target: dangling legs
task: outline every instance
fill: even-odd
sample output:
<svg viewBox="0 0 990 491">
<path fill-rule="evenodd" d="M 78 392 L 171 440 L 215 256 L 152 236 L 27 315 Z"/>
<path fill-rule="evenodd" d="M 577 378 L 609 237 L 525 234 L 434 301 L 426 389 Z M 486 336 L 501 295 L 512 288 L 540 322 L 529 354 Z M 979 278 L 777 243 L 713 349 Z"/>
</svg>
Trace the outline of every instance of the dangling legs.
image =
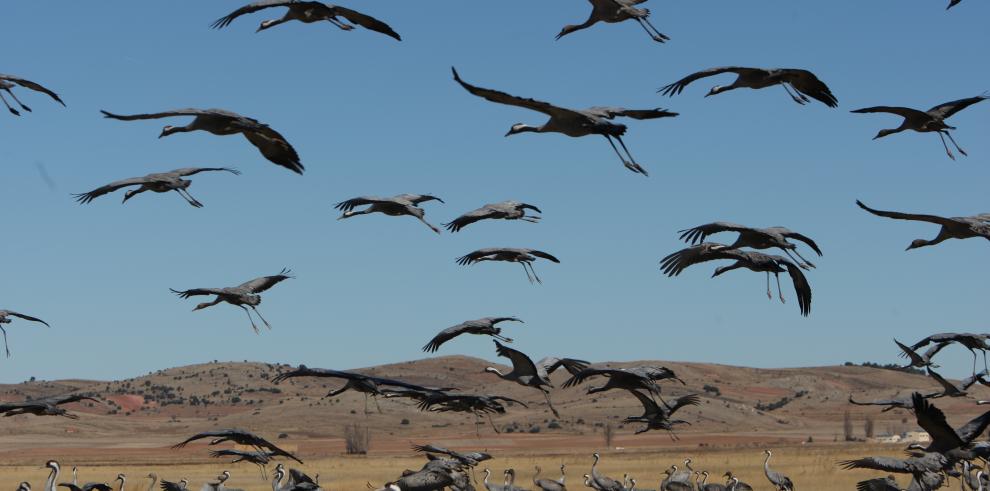
<svg viewBox="0 0 990 491">
<path fill-rule="evenodd" d="M 524 262 L 520 262 L 520 263 L 524 269 L 525 272 L 530 283 L 533 285 L 534 281 L 529 272 L 529 271 Z"/>
<path fill-rule="evenodd" d="M 800 267 L 800 268 L 805 269 L 809 269 L 809 266 L 804 263 L 807 261 L 801 261 L 797 259 L 786 249 L 782 249 L 786 255 Z"/>
<path fill-rule="evenodd" d="M 781 83 L 781 85 L 792 99 L 799 104 L 803 105 L 807 103 L 792 93 L 790 89 L 786 83 Z"/>
<path fill-rule="evenodd" d="M 617 146 L 614 143 L 609 135 L 604 135 L 606 139 L 607 139 L 617 155 L 619 156 L 624 166 L 628 168 L 632 168 L 631 165 L 619 151 Z"/>
<path fill-rule="evenodd" d="M 632 164 L 632 167 L 626 166 L 635 172 L 641 173 L 645 176 L 649 176 L 648 175 L 647 171 L 638 164 L 625 145 L 623 140 L 618 135 L 614 138 L 619 141 L 620 144 L 625 151 L 629 159 L 629 163 Z"/>
<path fill-rule="evenodd" d="M 346 31 L 353 30 L 354 26 L 346 24 L 345 24 L 334 18 L 328 18 L 327 20 L 339 28 Z"/>
<path fill-rule="evenodd" d="M 654 41 L 662 43 L 666 41 L 666 37 L 661 34 L 656 33 L 652 31 L 647 26 L 648 22 L 646 22 L 642 19 L 636 16 L 636 21 L 640 24 L 647 33 Z"/>
<path fill-rule="evenodd" d="M 259 311 L 253 306 L 251 306 L 251 308 L 258 316 L 263 322 L 268 329 L 271 330 L 271 326 L 270 325 L 261 315 Z"/>
<path fill-rule="evenodd" d="M 499 429 L 495 426 L 490 414 L 486 414 L 486 416 L 493 430 L 496 434 L 500 434 L 501 433 Z"/>
<path fill-rule="evenodd" d="M 949 149 L 945 141 L 945 139 L 943 135 L 943 131 L 939 131 L 937 132 L 942 142 L 946 152 L 950 159 L 955 160 L 955 158 L 951 151 Z"/>
<path fill-rule="evenodd" d="M 959 153 L 965 156 L 969 155 L 962 149 L 958 145 L 954 140 L 954 139 L 949 131 L 945 131 L 945 134 L 957 149 Z"/>
<path fill-rule="evenodd" d="M 4 88 L 4 89 L 14 100 L 21 108 L 29 112 L 32 112 L 31 108 L 22 103 L 10 89 L 11 88 Z"/>
<path fill-rule="evenodd" d="M 658 31 L 658 29 L 654 27 L 650 21 L 649 21 L 647 17 L 643 17 L 642 20 L 648 26 L 652 29 L 656 36 L 653 36 L 655 40 L 662 43 L 671 38 Z"/>
<path fill-rule="evenodd" d="M 537 283 L 542 284 L 541 280 L 537 275 L 535 271 L 535 269 L 533 269 L 532 263 L 523 263 L 527 265 L 528 265 L 529 270 L 531 271 L 534 278 L 537 282 Z"/>
<path fill-rule="evenodd" d="M 186 193 L 179 189 L 174 190 L 181 196 L 191 205 L 198 208 L 204 206 L 190 195 L 186 191 Z"/>
<path fill-rule="evenodd" d="M 250 314 L 250 312 L 245 306 L 241 305 L 240 306 L 246 313 L 249 318 L 250 321 L 253 329 L 256 334 L 260 334 L 260 332 L 253 320 L 253 318 Z"/>
<path fill-rule="evenodd" d="M 551 410 L 552 413 L 555 417 L 560 418 L 560 416 L 556 409 L 554 407 L 551 401 L 550 396 L 548 391 L 544 390 L 543 391 L 544 395 L 548 405 Z"/>
<path fill-rule="evenodd" d="M 5 328 L 4 329 L 2 325 L 0 325 L 0 331 L 2 331 L 4 343 L 5 347 L 6 355 L 9 358 L 11 355 L 7 341 L 7 334 Z"/>
<path fill-rule="evenodd" d="M 383 412 L 381 408 L 378 400 L 376 395 L 372 395 L 372 397 L 376 405 L 377 410 L 379 414 L 383 414 Z"/>
<path fill-rule="evenodd" d="M 816 266 L 801 255 L 797 249 L 796 248 L 793 252 L 797 255 L 797 257 L 801 259 L 805 264 L 806 265 L 811 267 L 812 268 L 816 268 Z"/>
<path fill-rule="evenodd" d="M 0 99 L 7 108 L 11 113 L 17 116 L 21 115 L 20 114 L 17 110 L 10 106 L 8 102 L 6 100 L 2 95 L 0 95 Z"/>
<path fill-rule="evenodd" d="M 782 303 L 787 303 L 786 302 L 782 294 L 781 288 L 779 280 L 779 273 L 777 273 L 773 274 L 775 275 L 778 291 L 779 299 L 780 299 Z"/>
<path fill-rule="evenodd" d="M 772 300 L 772 296 L 770 286 L 770 274 L 768 271 L 766 274 L 767 289 L 766 291 L 768 298 L 768 300 Z"/>
</svg>

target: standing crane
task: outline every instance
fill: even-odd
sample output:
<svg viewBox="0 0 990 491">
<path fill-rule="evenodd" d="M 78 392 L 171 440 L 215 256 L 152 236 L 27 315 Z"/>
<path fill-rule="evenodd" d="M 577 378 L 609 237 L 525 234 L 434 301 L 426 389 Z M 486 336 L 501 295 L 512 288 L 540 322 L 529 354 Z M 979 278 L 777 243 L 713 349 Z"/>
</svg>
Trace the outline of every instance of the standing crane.
<svg viewBox="0 0 990 491">
<path fill-rule="evenodd" d="M 354 26 L 341 21 L 340 16 L 354 24 L 376 32 L 382 33 L 401 42 L 401 37 L 387 24 L 375 18 L 357 11 L 340 6 L 314 1 L 286 0 L 261 0 L 241 7 L 227 15 L 218 19 L 212 24 L 212 28 L 219 29 L 227 26 L 239 16 L 256 12 L 273 7 L 288 7 L 285 15 L 281 18 L 262 21 L 256 32 L 262 31 L 293 20 L 308 23 L 327 21 L 342 30 L 347 31 L 353 30 Z"/>
<path fill-rule="evenodd" d="M 600 135 L 606 138 L 626 168 L 634 172 L 647 176 L 647 171 L 636 162 L 621 138 L 627 130 L 626 125 L 610 122 L 617 117 L 626 117 L 642 120 L 677 116 L 679 114 L 658 108 L 639 110 L 616 107 L 593 107 L 582 111 L 555 106 L 549 103 L 532 99 L 513 96 L 504 92 L 475 86 L 463 81 L 456 70 L 452 68 L 454 80 L 470 93 L 492 102 L 525 108 L 546 114 L 550 118 L 544 125 L 536 127 L 520 123 L 514 124 L 505 136 L 527 132 L 544 133 L 559 133 L 572 137 L 579 137 L 591 135 Z M 612 139 L 619 142 L 625 152 L 625 157 L 618 149 Z"/>
<path fill-rule="evenodd" d="M 764 471 L 767 478 L 775 487 L 776 491 L 794 491 L 794 485 L 790 478 L 785 475 L 778 472 L 774 471 L 769 468 L 769 462 L 772 456 L 772 452 L 769 448 L 764 451 L 766 458 L 764 464 Z"/>
<path fill-rule="evenodd" d="M 893 134 L 908 130 L 919 132 L 934 132 L 938 134 L 949 157 L 954 160 L 956 159 L 945 142 L 946 135 L 960 154 L 967 156 L 966 152 L 956 143 L 949 131 L 957 129 L 945 123 L 946 119 L 969 106 L 990 98 L 990 95 L 984 94 L 978 96 L 947 102 L 923 111 L 905 107 L 885 106 L 868 107 L 851 111 L 853 113 L 891 113 L 905 118 L 899 127 L 892 129 L 883 129 L 879 131 L 874 140 Z"/>
<path fill-rule="evenodd" d="M 120 115 L 101 110 L 106 118 L 128 121 L 156 119 L 185 116 L 194 116 L 193 121 L 185 126 L 165 126 L 159 136 L 161 138 L 181 132 L 204 131 L 221 136 L 241 134 L 262 153 L 265 158 L 271 162 L 302 175 L 304 168 L 297 153 L 285 137 L 265 123 L 227 110 L 213 108 L 207 109 L 186 108 L 162 112 L 128 115 Z"/>
</svg>

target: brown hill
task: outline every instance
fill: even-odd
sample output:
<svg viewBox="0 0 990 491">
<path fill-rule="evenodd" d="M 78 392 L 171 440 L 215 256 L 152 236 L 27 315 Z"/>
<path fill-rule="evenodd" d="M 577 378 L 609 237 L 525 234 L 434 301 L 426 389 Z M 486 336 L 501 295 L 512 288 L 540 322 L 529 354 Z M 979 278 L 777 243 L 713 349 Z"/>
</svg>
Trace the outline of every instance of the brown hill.
<svg viewBox="0 0 990 491">
<path fill-rule="evenodd" d="M 514 405 L 493 421 L 504 432 L 497 436 L 486 424 L 477 428 L 473 416 L 453 413 L 423 413 L 407 400 L 379 400 L 383 413 L 376 412 L 374 401 L 369 402 L 370 414 L 364 414 L 364 395 L 352 391 L 333 398 L 322 397 L 341 383 L 326 379 L 295 379 L 276 385 L 269 380 L 288 366 L 259 363 L 209 363 L 168 369 L 121 381 L 59 380 L 0 385 L 0 402 L 67 393 L 87 393 L 109 401 L 107 406 L 85 402 L 70 408 L 80 419 L 44 418 L 26 415 L 0 419 L 0 452 L 64 448 L 145 449 L 158 451 L 192 433 L 210 428 L 243 427 L 283 442 L 287 447 L 302 448 L 310 454 L 339 452 L 345 426 L 355 424 L 373 429 L 376 451 L 406 448 L 410 440 L 475 439 L 477 430 L 489 446 L 537 443 L 543 446 L 566 446 L 574 437 L 599 435 L 605 425 L 613 426 L 626 445 L 671 443 L 664 432 L 629 438 L 638 425 L 621 425 L 621 418 L 642 412 L 635 399 L 621 390 L 586 396 L 587 386 L 553 390 L 552 397 L 563 418 L 556 422 L 537 391 L 500 380 L 484 372 L 485 360 L 459 356 L 448 356 L 360 369 L 356 371 L 431 386 L 457 386 L 468 392 L 501 394 L 528 402 L 529 409 Z M 847 366 L 782 369 L 758 369 L 710 364 L 643 361 L 607 364 L 613 366 L 657 364 L 672 368 L 687 384 L 663 382 L 665 395 L 677 396 L 693 392 L 702 395 L 702 405 L 684 409 L 679 415 L 693 424 L 682 431 L 683 444 L 724 444 L 770 440 L 802 441 L 812 436 L 817 442 L 842 438 L 843 416 L 848 411 L 860 436 L 867 416 L 875 419 L 876 433 L 898 432 L 915 428 L 912 416 L 902 411 L 880 412 L 878 408 L 863 408 L 846 403 L 850 393 L 863 400 L 907 394 L 914 390 L 936 390 L 931 380 L 924 376 L 883 369 Z M 952 422 L 961 422 L 982 411 L 969 398 L 938 400 Z M 990 390 L 980 387 L 973 393 L 990 399 Z M 567 377 L 562 371 L 553 378 L 558 387 Z M 183 452 L 203 452 L 193 448 Z"/>
</svg>

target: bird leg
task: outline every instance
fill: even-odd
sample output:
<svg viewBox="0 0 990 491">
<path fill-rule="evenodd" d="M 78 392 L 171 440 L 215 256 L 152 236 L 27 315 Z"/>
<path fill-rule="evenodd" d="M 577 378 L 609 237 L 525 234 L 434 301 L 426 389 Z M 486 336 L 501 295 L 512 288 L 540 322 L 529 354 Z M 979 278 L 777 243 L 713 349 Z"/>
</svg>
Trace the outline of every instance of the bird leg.
<svg viewBox="0 0 990 491">
<path fill-rule="evenodd" d="M 181 196 L 191 205 L 198 208 L 203 207 L 202 203 L 201 203 L 186 192 L 182 192 L 184 191 L 176 188 L 176 192 Z"/>
<path fill-rule="evenodd" d="M 11 88 L 5 88 L 4 90 L 8 93 L 21 108 L 29 112 L 32 112 L 31 108 L 22 103 L 10 89 Z"/>
<path fill-rule="evenodd" d="M 636 17 L 637 22 L 641 25 L 654 41 L 662 43 L 668 38 L 658 32 L 654 27 L 652 31 L 649 28 L 654 26 L 648 22 L 641 18 Z M 647 27 L 648 23 L 649 27 Z"/>
<path fill-rule="evenodd" d="M 383 412 L 381 408 L 378 400 L 376 395 L 372 395 L 372 398 L 375 403 L 377 410 L 379 414 L 383 414 Z"/>
<path fill-rule="evenodd" d="M 945 131 L 945 134 L 953 144 L 960 154 L 965 155 L 963 156 L 968 156 L 968 154 L 962 149 L 957 144 L 949 131 Z"/>
<path fill-rule="evenodd" d="M 346 24 L 345 24 L 334 18 L 328 18 L 327 20 L 337 27 L 341 29 L 346 31 L 353 30 L 354 26 Z"/>
<path fill-rule="evenodd" d="M 637 163 L 636 163 L 634 158 L 629 151 L 624 142 L 619 136 L 615 136 L 615 139 L 619 141 L 620 144 L 626 153 L 629 158 L 629 163 L 631 167 L 628 165 L 626 166 L 635 172 L 643 174 L 644 176 L 648 176 L 647 171 Z"/>
<path fill-rule="evenodd" d="M 253 318 L 250 314 L 250 312 L 247 308 L 242 305 L 240 307 L 244 310 L 249 318 L 249 320 L 251 323 L 253 329 L 256 334 L 260 334 L 260 332 L 253 320 Z"/>
<path fill-rule="evenodd" d="M 640 173 L 647 175 L 645 170 L 636 163 L 627 161 L 625 157 L 619 152 L 618 147 L 614 143 L 609 135 L 605 135 L 606 139 L 607 139 L 614 150 L 619 157 L 625 167 L 635 172 Z"/>
<path fill-rule="evenodd" d="M 438 234 L 441 234 L 441 231 L 436 227 L 426 221 L 421 217 L 417 217 L 418 219 L 432 230 Z"/>
<path fill-rule="evenodd" d="M 533 269 L 532 263 L 523 263 L 528 265 L 528 267 L 531 272 L 537 283 L 542 284 L 541 280 L 537 275 L 535 271 L 535 269 Z"/>
<path fill-rule="evenodd" d="M 2 101 L 9 111 L 14 115 L 19 116 L 20 114 L 17 110 L 10 106 L 8 102 L 6 100 L 1 94 L 0 96 L 0 101 Z"/>
<path fill-rule="evenodd" d="M 800 261 L 792 255 L 791 252 L 786 249 L 782 249 L 787 256 L 793 261 L 801 268 L 807 270 L 815 266 L 807 261 L 802 257 Z M 797 254 L 796 250 L 794 254 Z M 801 256 L 798 254 L 799 258 Z"/>
<path fill-rule="evenodd" d="M 560 418 L 560 416 L 558 412 L 553 405 L 550 398 L 549 392 L 545 390 L 543 390 L 544 395 L 548 405 L 551 410 L 552 413 L 555 417 Z"/>
<path fill-rule="evenodd" d="M 648 26 L 657 34 L 653 39 L 659 42 L 663 42 L 670 39 L 669 37 L 658 31 L 658 29 L 654 26 L 652 24 L 646 17 L 643 17 L 642 20 Z"/>
<path fill-rule="evenodd" d="M 525 272 L 530 283 L 533 285 L 534 281 L 532 277 L 529 272 L 528 268 L 526 267 L 526 263 L 522 262 L 520 262 L 520 263 L 524 269 Z"/>
<path fill-rule="evenodd" d="M 2 331 L 4 343 L 5 347 L 6 355 L 9 358 L 11 355 L 7 341 L 7 333 L 5 329 L 1 324 L 0 326 L 0 331 Z"/>
<path fill-rule="evenodd" d="M 798 97 L 793 93 L 792 93 L 790 88 L 789 88 L 787 83 L 781 83 L 781 85 L 792 99 L 797 103 L 803 105 L 807 102 Z"/>
<path fill-rule="evenodd" d="M 816 268 L 816 266 L 801 255 L 798 250 L 795 249 L 793 252 L 797 255 L 797 257 L 801 259 L 805 264 L 806 265 L 812 268 Z"/>
<path fill-rule="evenodd" d="M 504 342 L 511 343 L 514 341 L 511 338 L 505 337 L 498 334 L 492 334 L 491 336 Z"/>
<path fill-rule="evenodd" d="M 779 299 L 780 299 L 782 303 L 787 303 L 786 302 L 782 294 L 782 292 L 779 279 L 779 273 L 775 273 L 774 275 L 775 275 L 778 291 Z"/>
<path fill-rule="evenodd" d="M 946 152 L 950 159 L 955 160 L 955 158 L 951 151 L 949 149 L 945 141 L 945 139 L 943 135 L 943 131 L 939 131 L 937 132 L 942 142 Z"/>
<path fill-rule="evenodd" d="M 271 327 L 269 323 L 263 318 L 258 310 L 253 306 L 251 306 L 251 308 L 255 313 L 263 322 L 268 329 L 271 330 Z"/>
<path fill-rule="evenodd" d="M 538 221 L 540 217 L 520 217 L 519 220 L 528 222 L 533 223 L 539 223 L 539 221 Z"/>
<path fill-rule="evenodd" d="M 770 274 L 768 271 L 766 274 L 767 286 L 767 290 L 766 292 L 769 300 L 772 300 L 772 296 L 770 286 Z"/>
</svg>

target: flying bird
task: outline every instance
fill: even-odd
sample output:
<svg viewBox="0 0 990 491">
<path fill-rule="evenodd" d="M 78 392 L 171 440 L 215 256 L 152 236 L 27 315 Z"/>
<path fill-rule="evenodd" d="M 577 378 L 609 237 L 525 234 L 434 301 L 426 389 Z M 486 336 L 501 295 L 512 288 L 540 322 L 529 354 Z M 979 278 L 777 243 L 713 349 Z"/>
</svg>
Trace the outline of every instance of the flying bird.
<svg viewBox="0 0 990 491">
<path fill-rule="evenodd" d="M 714 222 L 679 231 L 681 240 L 693 245 L 705 242 L 710 235 L 725 232 L 735 232 L 739 234 L 735 242 L 728 246 L 733 249 L 750 248 L 761 249 L 777 248 L 781 250 L 793 261 L 805 269 L 816 267 L 797 252 L 797 246 L 788 239 L 800 241 L 808 245 L 819 257 L 823 255 L 817 244 L 807 236 L 794 232 L 784 227 L 754 228 L 727 222 Z M 800 260 L 790 255 L 792 250 Z"/>
<path fill-rule="evenodd" d="M 957 333 L 949 332 L 947 333 L 938 333 L 930 335 L 919 341 L 910 347 L 911 350 L 917 350 L 930 344 L 935 343 L 934 349 L 949 343 L 957 343 L 969 350 L 973 356 L 973 373 L 976 374 L 976 367 L 977 351 L 982 352 L 985 364 L 985 370 L 990 370 L 987 366 L 986 353 L 990 348 L 987 342 L 990 341 L 990 333 Z M 907 356 L 903 354 L 900 356 Z"/>
<path fill-rule="evenodd" d="M 370 394 L 375 400 L 376 406 L 378 405 L 377 396 L 385 394 L 384 387 L 396 387 L 407 390 L 424 392 L 452 390 L 452 388 L 433 389 L 397 380 L 377 377 L 351 372 L 318 368 L 310 368 L 301 364 L 296 370 L 282 373 L 272 379 L 273 383 L 279 383 L 290 378 L 305 377 L 334 378 L 348 381 L 339 389 L 330 392 L 324 397 L 334 397 L 348 390 L 353 390 L 365 394 L 365 410 L 367 414 L 367 399 Z M 382 412 L 379 405 L 378 410 Z"/>
<path fill-rule="evenodd" d="M 208 445 L 215 445 L 229 441 L 233 442 L 240 445 L 249 446 L 259 451 L 267 451 L 277 456 L 284 456 L 302 464 L 304 463 L 292 454 L 280 448 L 264 438 L 245 430 L 233 428 L 200 432 L 172 446 L 173 449 L 179 449 L 194 441 L 207 438 L 212 438 Z"/>
<path fill-rule="evenodd" d="M 444 203 L 443 199 L 430 195 L 408 194 L 401 194 L 396 196 L 383 198 L 372 196 L 358 197 L 337 203 L 334 207 L 344 213 L 337 220 L 349 218 L 354 216 L 375 213 L 381 213 L 391 216 L 413 216 L 437 233 L 441 233 L 440 229 L 427 222 L 424 217 L 426 212 L 417 206 L 421 203 L 434 200 Z M 364 210 L 353 211 L 356 207 L 369 205 Z"/>
<path fill-rule="evenodd" d="M 3 324 L 8 324 L 12 322 L 11 317 L 21 318 L 22 319 L 39 323 L 45 325 L 46 327 L 50 327 L 50 325 L 41 319 L 16 312 L 8 310 L 0 310 L 0 332 L 2 332 L 5 346 L 6 356 L 9 358 L 11 354 L 9 348 L 7 341 L 7 334 L 6 330 L 3 326 Z"/>
<path fill-rule="evenodd" d="M 167 172 L 149 174 L 143 177 L 128 178 L 105 185 L 86 193 L 82 193 L 73 195 L 80 204 L 89 203 L 98 197 L 118 190 L 125 187 L 134 186 L 140 186 L 139 188 L 127 191 L 124 196 L 123 202 L 140 193 L 148 191 L 163 193 L 170 191 L 175 191 L 194 207 L 202 207 L 203 205 L 189 194 L 188 189 L 193 181 L 181 178 L 202 172 L 213 171 L 222 171 L 229 172 L 235 175 L 241 175 L 238 170 L 224 167 L 198 168 L 193 167 L 178 169 Z"/>
<path fill-rule="evenodd" d="M 677 439 L 673 428 L 677 424 L 691 424 L 683 420 L 672 420 L 673 414 L 681 408 L 690 405 L 696 406 L 700 404 L 700 399 L 697 394 L 690 394 L 673 400 L 671 404 L 664 403 L 662 406 L 658 404 L 648 395 L 634 389 L 627 390 L 636 397 L 644 407 L 643 415 L 635 417 L 627 417 L 624 422 L 629 423 L 639 422 L 646 423 L 647 426 L 636 431 L 635 434 L 639 434 L 654 430 L 666 430 L 672 439 Z"/>
<path fill-rule="evenodd" d="M 68 412 L 66 409 L 58 406 L 87 400 L 103 404 L 103 402 L 89 396 L 77 395 L 60 396 L 31 400 L 20 402 L 0 402 L 0 413 L 6 417 L 15 416 L 21 414 L 32 414 L 38 416 L 60 416 L 72 419 L 78 419 L 77 415 Z"/>
<path fill-rule="evenodd" d="M 673 277 L 678 275 L 689 266 L 712 260 L 735 260 L 732 265 L 717 268 L 712 277 L 718 276 L 734 269 L 744 268 L 756 272 L 767 272 L 767 296 L 772 299 L 769 276 L 771 272 L 776 277 L 779 297 L 782 303 L 785 301 L 780 287 L 779 274 L 785 272 L 789 274 L 793 283 L 801 314 L 806 317 L 810 313 L 812 294 L 810 285 L 798 265 L 781 256 L 769 255 L 758 252 L 733 249 L 725 245 L 705 242 L 671 254 L 661 260 L 662 271 L 668 276 Z"/>
<path fill-rule="evenodd" d="M 469 84 L 461 79 L 456 69 L 452 68 L 454 80 L 470 93 L 492 102 L 521 107 L 543 113 L 551 118 L 543 125 L 536 127 L 520 123 L 513 125 L 506 136 L 527 132 L 544 133 L 552 132 L 559 133 L 572 137 L 580 137 L 590 135 L 600 135 L 606 138 L 626 168 L 637 173 L 648 175 L 647 171 L 631 156 L 621 137 L 625 134 L 627 126 L 610 121 L 617 117 L 627 117 L 640 120 L 677 116 L 679 114 L 661 109 L 651 109 L 639 110 L 616 107 L 594 107 L 583 110 L 576 110 L 559 107 L 546 102 L 513 96 L 504 92 L 479 87 Z M 613 140 L 621 145 L 628 159 L 620 153 Z"/>
<path fill-rule="evenodd" d="M 256 32 L 264 30 L 294 20 L 306 23 L 327 21 L 344 31 L 354 30 L 354 26 L 341 21 L 340 17 L 351 23 L 388 36 L 401 41 L 401 37 L 387 24 L 366 14 L 340 6 L 314 1 L 284 0 L 262 0 L 244 6 L 217 20 L 212 24 L 213 28 L 219 29 L 227 26 L 239 16 L 256 12 L 273 7 L 288 7 L 285 15 L 281 18 L 262 21 Z"/>
<path fill-rule="evenodd" d="M 932 215 L 916 214 L 877 210 L 872 208 L 857 200 L 856 202 L 859 207 L 874 215 L 894 219 L 928 222 L 941 225 L 938 235 L 932 240 L 917 239 L 911 242 L 906 250 L 910 250 L 923 247 L 936 245 L 950 239 L 982 238 L 990 240 L 990 213 L 966 217 L 954 217 L 950 218 Z"/>
<path fill-rule="evenodd" d="M 17 86 L 46 94 L 64 107 L 65 104 L 56 93 L 37 83 L 23 78 L 11 75 L 0 74 L 0 90 L 5 92 L 25 111 L 32 112 L 31 108 L 22 103 L 16 96 L 11 89 Z M 10 112 L 15 115 L 20 115 L 20 112 L 13 108 L 0 92 L 0 99 Z"/>
<path fill-rule="evenodd" d="M 671 97 L 682 92 L 687 85 L 696 80 L 724 73 L 734 73 L 738 76 L 732 84 L 725 86 L 714 86 L 705 97 L 711 96 L 724 92 L 740 88 L 761 89 L 780 84 L 796 103 L 803 105 L 809 102 L 808 96 L 815 99 L 830 107 L 837 107 L 838 101 L 826 84 L 820 80 L 810 71 L 801 69 L 785 68 L 778 68 L 770 69 L 730 66 L 712 68 L 694 73 L 678 81 L 661 88 L 658 92 Z"/>
<path fill-rule="evenodd" d="M 441 345 L 454 338 L 463 334 L 487 335 L 511 344 L 512 339 L 501 336 L 501 329 L 495 325 L 505 321 L 524 322 L 516 317 L 487 317 L 479 319 L 466 321 L 451 327 L 445 329 L 439 333 L 428 343 L 423 347 L 423 351 L 428 352 L 436 352 Z"/>
<path fill-rule="evenodd" d="M 508 347 L 502 344 L 497 340 L 493 340 L 496 346 L 496 352 L 498 356 L 508 358 L 513 366 L 511 372 L 503 373 L 494 367 L 486 367 L 484 372 L 493 373 L 504 380 L 513 381 L 520 385 L 537 389 L 543 392 L 548 405 L 554 415 L 559 418 L 559 414 L 551 402 L 548 389 L 553 387 L 549 376 L 559 368 L 563 368 L 574 376 L 589 365 L 587 361 L 569 358 L 546 357 L 535 363 L 526 355 L 520 351 Z"/>
<path fill-rule="evenodd" d="M 608 379 L 605 385 L 590 388 L 586 391 L 588 395 L 615 389 L 638 390 L 644 390 L 651 394 L 659 396 L 662 388 L 656 382 L 666 379 L 676 380 L 683 385 L 684 381 L 677 377 L 673 371 L 666 367 L 648 366 L 637 366 L 633 367 L 615 369 L 605 368 L 586 368 L 575 374 L 561 386 L 565 388 L 575 387 L 597 376 L 602 376 Z"/>
<path fill-rule="evenodd" d="M 599 22 L 616 23 L 632 19 L 636 20 L 652 39 L 657 42 L 663 43 L 670 38 L 657 30 L 648 19 L 650 10 L 634 6 L 647 0 L 589 0 L 593 9 L 588 19 L 582 24 L 564 26 L 555 39 L 559 39 L 570 33 L 590 27 Z"/>
<path fill-rule="evenodd" d="M 535 282 L 542 284 L 541 280 L 533 269 L 532 262 L 538 258 L 542 258 L 557 263 L 561 263 L 557 258 L 545 252 L 533 249 L 521 248 L 487 248 L 480 249 L 460 257 L 455 261 L 461 265 L 469 265 L 484 261 L 494 261 L 513 262 L 521 264 L 531 284 Z"/>
<path fill-rule="evenodd" d="M 217 295 L 213 301 L 198 304 L 193 310 L 194 311 L 213 306 L 219 303 L 224 302 L 241 307 L 246 313 L 256 334 L 260 332 L 254 322 L 248 307 L 255 312 L 267 328 L 271 329 L 270 325 L 255 307 L 261 303 L 260 293 L 266 291 L 283 280 L 294 278 L 289 269 L 283 269 L 278 275 L 259 277 L 234 287 L 216 288 L 198 288 L 181 291 L 172 289 L 169 290 L 184 299 L 194 296 Z"/>
<path fill-rule="evenodd" d="M 541 214 L 543 212 L 535 206 L 529 204 L 513 201 L 504 201 L 499 203 L 487 204 L 482 207 L 464 214 L 449 223 L 444 224 L 448 231 L 453 232 L 458 232 L 466 226 L 481 220 L 488 219 L 520 220 L 532 223 L 537 223 L 541 216 L 530 216 L 526 215 L 526 210 L 531 210 Z"/>
<path fill-rule="evenodd" d="M 947 154 L 951 159 L 956 160 L 945 141 L 946 135 L 961 155 L 968 155 L 955 141 L 949 131 L 957 129 L 944 123 L 946 119 L 969 106 L 990 98 L 990 95 L 984 94 L 978 96 L 952 101 L 933 107 L 926 111 L 922 111 L 910 108 L 891 106 L 880 106 L 864 108 L 850 111 L 854 113 L 892 113 L 900 116 L 905 119 L 899 127 L 892 129 L 883 129 L 879 131 L 874 140 L 896 133 L 908 130 L 919 132 L 936 132 L 939 136 Z"/>
<path fill-rule="evenodd" d="M 185 126 L 164 126 L 159 138 L 182 132 L 190 132 L 200 130 L 221 136 L 241 134 L 262 153 L 267 160 L 299 174 L 303 174 L 304 168 L 295 150 L 283 136 L 266 124 L 254 119 L 221 109 L 203 109 L 188 108 L 155 113 L 128 115 L 120 115 L 101 110 L 105 117 L 125 121 L 143 120 L 185 116 L 194 116 L 193 122 Z"/>
<path fill-rule="evenodd" d="M 411 448 L 417 452 L 424 452 L 447 455 L 462 464 L 473 467 L 484 461 L 492 459 L 492 455 L 485 452 L 468 452 L 464 453 L 452 450 L 432 444 L 427 444 L 423 445 L 413 445 Z"/>
</svg>

